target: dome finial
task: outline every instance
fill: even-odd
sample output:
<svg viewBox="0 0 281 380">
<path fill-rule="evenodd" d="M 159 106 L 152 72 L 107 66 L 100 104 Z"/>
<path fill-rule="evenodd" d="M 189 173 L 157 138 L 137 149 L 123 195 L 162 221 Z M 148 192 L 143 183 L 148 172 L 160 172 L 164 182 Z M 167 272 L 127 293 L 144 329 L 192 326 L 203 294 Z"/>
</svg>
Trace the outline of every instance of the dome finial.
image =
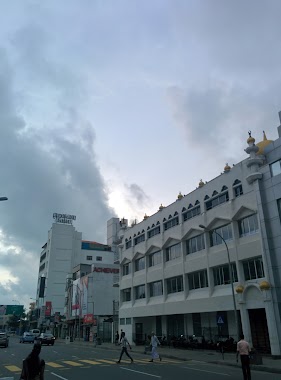
<svg viewBox="0 0 281 380">
<path fill-rule="evenodd" d="M 180 191 L 177 197 L 178 200 L 180 200 L 184 197 L 183 196 L 181 193 Z"/>
<path fill-rule="evenodd" d="M 200 179 L 199 185 L 199 189 L 200 188 L 204 186 L 204 181 L 203 183 L 202 179 Z"/>
<path fill-rule="evenodd" d="M 247 140 L 247 142 L 248 144 L 255 143 L 255 139 L 251 136 L 251 131 L 248 131 L 249 136 Z"/>
</svg>

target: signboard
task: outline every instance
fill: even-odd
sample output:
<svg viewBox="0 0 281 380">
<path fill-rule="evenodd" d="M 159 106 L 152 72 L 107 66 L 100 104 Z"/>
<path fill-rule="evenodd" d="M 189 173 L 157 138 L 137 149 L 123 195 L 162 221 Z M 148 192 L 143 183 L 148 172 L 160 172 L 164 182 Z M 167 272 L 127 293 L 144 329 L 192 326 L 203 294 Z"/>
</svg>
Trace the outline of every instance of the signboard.
<svg viewBox="0 0 281 380">
<path fill-rule="evenodd" d="M 74 281 L 73 280 L 72 307 L 72 316 L 79 317 L 77 316 L 82 317 L 88 313 L 88 276 L 85 276 L 81 278 Z"/>
<path fill-rule="evenodd" d="M 52 302 L 50 301 L 46 301 L 45 308 L 45 316 L 51 316 L 52 304 Z"/>
<path fill-rule="evenodd" d="M 93 314 L 86 314 L 83 319 L 83 323 L 86 324 L 90 324 L 94 323 L 95 320 Z"/>
<path fill-rule="evenodd" d="M 14 315 L 20 316 L 22 313 L 23 315 L 24 307 L 23 305 L 0 305 L 0 315 Z"/>
<path fill-rule="evenodd" d="M 222 315 L 217 315 L 217 324 L 219 325 L 220 324 L 224 324 L 224 319 Z"/>
<path fill-rule="evenodd" d="M 57 223 L 68 224 L 72 225 L 72 221 L 77 219 L 75 215 L 63 214 L 53 213 L 53 219 L 55 219 Z"/>
<path fill-rule="evenodd" d="M 107 268 L 92 266 L 92 270 L 93 272 L 106 273 L 115 273 L 113 274 L 119 273 L 119 269 L 117 268 Z"/>
</svg>

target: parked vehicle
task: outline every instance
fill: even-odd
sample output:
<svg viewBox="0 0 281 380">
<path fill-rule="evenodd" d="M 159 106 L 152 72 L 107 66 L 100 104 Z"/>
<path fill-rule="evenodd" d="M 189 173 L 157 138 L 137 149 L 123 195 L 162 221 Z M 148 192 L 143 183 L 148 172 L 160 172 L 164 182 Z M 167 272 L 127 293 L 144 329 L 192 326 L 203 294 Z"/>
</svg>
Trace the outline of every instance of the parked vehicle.
<svg viewBox="0 0 281 380">
<path fill-rule="evenodd" d="M 0 335 L 0 346 L 8 347 L 9 343 L 9 339 L 7 333 L 3 332 L 1 332 Z"/>
<path fill-rule="evenodd" d="M 29 331 L 31 332 L 30 333 L 34 335 L 35 337 L 39 337 L 40 335 L 40 330 L 38 329 L 33 329 Z"/>
<path fill-rule="evenodd" d="M 41 333 L 39 337 L 37 337 L 37 339 L 41 344 L 42 346 L 43 344 L 50 345 L 54 345 L 55 341 L 55 337 L 50 333 Z"/>
<path fill-rule="evenodd" d="M 30 343 L 34 343 L 35 337 L 32 333 L 28 332 L 24 332 L 22 336 L 20 337 L 20 341 L 18 342 L 22 343 L 26 343 L 26 342 Z"/>
</svg>

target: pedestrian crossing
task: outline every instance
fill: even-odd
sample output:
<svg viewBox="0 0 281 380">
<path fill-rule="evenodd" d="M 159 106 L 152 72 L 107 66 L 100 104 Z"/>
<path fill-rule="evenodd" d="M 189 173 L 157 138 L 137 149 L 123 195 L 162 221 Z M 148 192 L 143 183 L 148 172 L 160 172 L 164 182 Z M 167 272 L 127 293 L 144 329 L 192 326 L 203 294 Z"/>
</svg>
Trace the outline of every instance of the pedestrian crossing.
<svg viewBox="0 0 281 380">
<path fill-rule="evenodd" d="M 114 359 L 110 358 L 103 359 L 91 358 L 89 359 L 62 360 L 52 361 L 46 361 L 46 365 L 45 369 L 46 371 L 55 369 L 59 370 L 70 369 L 74 367 L 78 367 L 83 368 L 91 366 L 102 366 L 117 365 L 116 362 L 118 358 Z M 159 365 L 172 364 L 178 364 L 183 362 L 175 360 L 169 359 L 162 359 L 162 361 L 157 360 L 153 363 L 149 363 L 149 358 L 143 359 L 135 359 L 133 364 L 138 365 L 151 365 L 155 364 Z M 3 367 L 10 372 L 17 374 L 21 374 L 21 368 L 15 365 L 4 365 Z M 132 365 L 130 360 L 124 359 L 122 358 L 120 365 Z"/>
</svg>

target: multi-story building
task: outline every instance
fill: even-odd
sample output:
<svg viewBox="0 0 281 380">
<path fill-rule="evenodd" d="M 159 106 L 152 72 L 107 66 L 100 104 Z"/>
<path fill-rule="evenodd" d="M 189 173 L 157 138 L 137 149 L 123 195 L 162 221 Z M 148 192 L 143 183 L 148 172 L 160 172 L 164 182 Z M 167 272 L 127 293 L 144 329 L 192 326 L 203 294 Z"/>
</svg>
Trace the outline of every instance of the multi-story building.
<svg viewBox="0 0 281 380">
<path fill-rule="evenodd" d="M 154 330 L 159 337 L 165 335 L 168 339 L 174 336 L 204 336 L 206 340 L 215 340 L 220 336 L 230 336 L 237 340 L 239 331 L 243 332 L 253 347 L 275 355 L 281 355 L 281 326 L 280 322 L 281 306 L 280 278 L 281 272 L 281 230 L 280 226 L 281 206 L 281 125 L 278 129 L 279 137 L 275 142 L 267 139 L 264 133 L 264 140 L 257 144 L 250 133 L 245 151 L 249 156 L 231 167 L 227 163 L 221 175 L 206 183 L 201 180 L 197 189 L 184 196 L 179 194 L 175 202 L 166 207 L 160 206 L 158 212 L 149 217 L 145 216 L 143 221 L 129 228 L 125 224 L 122 229 L 119 220 L 110 220 L 116 224 L 116 263 L 120 263 L 120 299 L 119 318 L 120 326 L 129 338 L 135 341 L 142 340 Z"/>
</svg>

